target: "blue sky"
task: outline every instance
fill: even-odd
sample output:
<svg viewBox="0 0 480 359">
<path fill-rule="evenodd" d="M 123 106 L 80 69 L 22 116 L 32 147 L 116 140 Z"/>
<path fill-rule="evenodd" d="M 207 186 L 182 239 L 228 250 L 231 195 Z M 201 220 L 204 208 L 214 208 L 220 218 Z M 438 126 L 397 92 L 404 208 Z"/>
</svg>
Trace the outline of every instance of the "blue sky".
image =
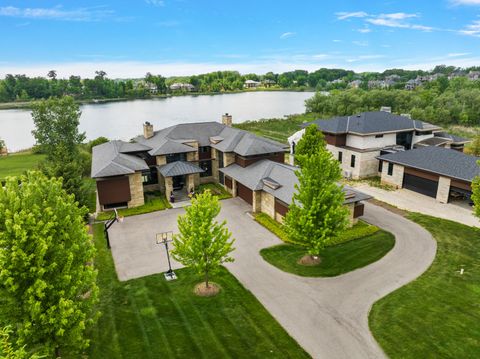
<svg viewBox="0 0 480 359">
<path fill-rule="evenodd" d="M 365 1 L 361 0 L 311 1 L 255 0 L 230 1 L 205 0 L 67 1 L 36 1 L 0 0 L 0 27 L 1 39 L 0 62 L 0 78 L 7 73 L 25 73 L 29 75 L 45 75 L 49 69 L 56 69 L 63 78 L 73 73 L 90 78 L 96 69 L 104 69 L 111 78 L 142 76 L 148 71 L 165 75 L 181 75 L 228 69 L 237 70 L 243 73 L 251 72 L 264 73 L 270 70 L 278 72 L 296 69 L 313 70 L 322 67 L 336 67 L 364 71 L 382 70 L 388 68 L 429 69 L 438 64 L 450 64 L 460 66 L 480 65 L 480 0 L 441 0 Z"/>
</svg>

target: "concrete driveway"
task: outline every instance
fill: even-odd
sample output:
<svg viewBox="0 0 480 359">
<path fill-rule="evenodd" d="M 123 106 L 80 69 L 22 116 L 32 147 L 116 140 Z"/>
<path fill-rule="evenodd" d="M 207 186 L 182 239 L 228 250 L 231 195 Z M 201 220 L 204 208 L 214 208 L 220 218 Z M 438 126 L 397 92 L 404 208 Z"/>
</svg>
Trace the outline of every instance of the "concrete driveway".
<svg viewBox="0 0 480 359">
<path fill-rule="evenodd" d="M 435 257 L 436 243 L 426 230 L 402 217 L 367 203 L 365 220 L 392 232 L 396 238 L 396 245 L 383 259 L 364 268 L 334 278 L 304 278 L 283 272 L 265 262 L 258 253 L 260 249 L 281 243 L 279 239 L 250 218 L 246 213 L 250 208 L 240 198 L 222 201 L 221 219 L 225 219 L 236 240 L 235 262 L 227 265 L 228 269 L 250 290 L 298 343 L 315 358 L 381 358 L 385 356 L 368 329 L 368 313 L 373 303 L 387 294 L 416 278 L 427 269 Z M 155 233 L 167 230 L 176 230 L 176 217 L 184 211 L 177 209 L 126 218 L 123 224 L 114 225 L 111 232 L 112 250 L 119 278 L 123 280 L 163 271 L 167 268 L 165 259 L 161 255 L 163 248 L 155 246 Z"/>
</svg>

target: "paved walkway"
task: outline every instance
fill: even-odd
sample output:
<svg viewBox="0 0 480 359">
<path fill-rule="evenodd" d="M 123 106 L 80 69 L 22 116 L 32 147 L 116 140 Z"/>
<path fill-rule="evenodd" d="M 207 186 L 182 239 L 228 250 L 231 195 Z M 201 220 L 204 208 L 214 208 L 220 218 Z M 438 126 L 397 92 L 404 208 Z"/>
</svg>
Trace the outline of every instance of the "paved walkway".
<svg viewBox="0 0 480 359">
<path fill-rule="evenodd" d="M 383 358 L 384 354 L 373 338 L 368 327 L 368 313 L 373 303 L 390 292 L 413 280 L 428 268 L 435 256 L 436 244 L 427 231 L 402 217 L 374 205 L 366 204 L 366 220 L 393 233 L 397 239 L 393 249 L 379 261 L 364 268 L 334 278 L 304 278 L 283 272 L 264 261 L 259 254 L 260 249 L 280 243 L 279 239 L 250 218 L 246 213 L 251 208 L 240 199 L 236 198 L 222 201 L 221 219 L 226 219 L 236 241 L 234 254 L 235 262 L 226 265 L 229 269 L 260 301 L 298 343 L 315 358 Z M 154 233 L 166 230 L 176 230 L 176 217 L 184 209 L 175 209 L 138 216 L 125 218 L 124 223 L 112 227 L 111 235 L 113 256 L 120 279 L 132 278 L 167 270 L 166 261 L 159 257 L 163 248 L 154 245 Z"/>
<path fill-rule="evenodd" d="M 455 221 L 466 225 L 480 227 L 480 220 L 473 215 L 472 209 L 464 206 L 450 203 L 443 204 L 430 197 L 405 189 L 400 189 L 393 191 L 387 191 L 380 188 L 370 186 L 364 183 L 359 183 L 354 186 L 359 190 L 370 195 L 379 200 L 408 211 L 417 212 L 441 218 Z"/>
</svg>

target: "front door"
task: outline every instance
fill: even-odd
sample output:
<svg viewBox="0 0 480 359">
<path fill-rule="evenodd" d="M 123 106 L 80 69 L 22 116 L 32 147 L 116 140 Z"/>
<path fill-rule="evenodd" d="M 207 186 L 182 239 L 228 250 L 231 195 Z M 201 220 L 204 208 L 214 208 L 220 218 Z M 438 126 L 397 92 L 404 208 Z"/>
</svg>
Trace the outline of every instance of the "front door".
<svg viewBox="0 0 480 359">
<path fill-rule="evenodd" d="M 173 187 L 174 190 L 180 190 L 184 187 L 185 183 L 185 176 L 183 175 L 179 176 L 176 176 L 172 177 Z"/>
</svg>

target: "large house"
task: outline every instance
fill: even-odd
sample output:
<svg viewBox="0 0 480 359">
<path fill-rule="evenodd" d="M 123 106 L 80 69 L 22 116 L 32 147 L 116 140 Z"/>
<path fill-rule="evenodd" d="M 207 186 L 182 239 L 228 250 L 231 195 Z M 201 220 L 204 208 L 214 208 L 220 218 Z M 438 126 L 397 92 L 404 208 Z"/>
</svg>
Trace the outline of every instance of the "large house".
<svg viewBox="0 0 480 359">
<path fill-rule="evenodd" d="M 304 128 L 314 123 L 324 135 L 328 150 L 335 156 L 341 164 L 344 177 L 357 179 L 374 176 L 378 176 L 381 171 L 380 163 L 378 156 L 388 153 L 403 151 L 426 146 L 438 146 L 463 151 L 464 144 L 470 141 L 463 138 L 445 133 L 441 127 L 417 120 L 412 119 L 408 116 L 396 115 L 386 111 L 378 111 L 374 112 L 365 112 L 350 116 L 343 116 L 325 120 L 321 119 L 309 123 L 301 124 Z M 304 130 L 300 130 L 289 138 L 292 156 L 294 155 L 295 145 L 302 138 Z"/>
<path fill-rule="evenodd" d="M 280 221 L 288 209 L 296 181 L 295 171 L 298 168 L 284 164 L 284 155 L 289 146 L 231 127 L 232 117 L 226 113 L 222 118 L 222 123 L 212 122 L 178 124 L 155 132 L 151 123 L 144 123 L 143 135 L 135 138 L 130 142 L 112 141 L 94 147 L 92 153 L 92 178 L 96 179 L 98 210 L 105 210 L 122 207 L 136 207 L 144 204 L 144 192 L 159 191 L 168 198 L 186 198 L 187 193 L 202 183 L 220 183 L 234 196 L 238 196 L 251 205 L 254 212 L 263 212 Z M 363 214 L 363 206 L 360 202 L 370 197 L 346 187 L 345 192 L 345 203 L 351 210 L 351 223 Z"/>
</svg>

